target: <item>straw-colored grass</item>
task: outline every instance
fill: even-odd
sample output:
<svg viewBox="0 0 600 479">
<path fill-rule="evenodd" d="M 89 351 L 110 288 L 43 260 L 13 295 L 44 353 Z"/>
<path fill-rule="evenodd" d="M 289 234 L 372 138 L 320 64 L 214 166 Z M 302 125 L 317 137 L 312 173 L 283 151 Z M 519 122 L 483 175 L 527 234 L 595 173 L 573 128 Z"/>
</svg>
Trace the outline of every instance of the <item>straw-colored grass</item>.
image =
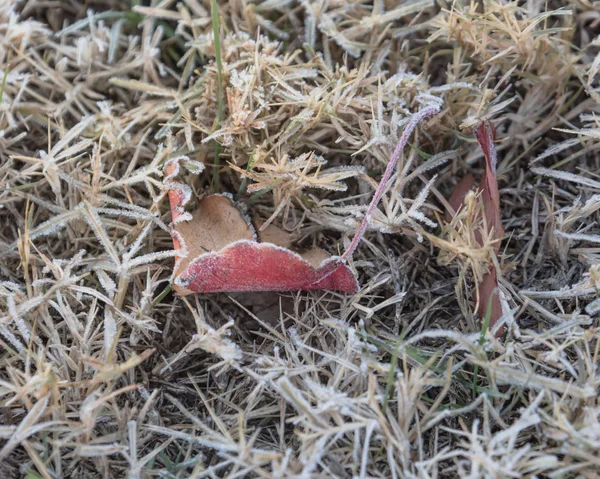
<svg viewBox="0 0 600 479">
<path fill-rule="evenodd" d="M 599 5 L 587 0 L 508 2 L 353 0 L 151 0 L 147 1 L 6 0 L 0 1 L 0 478 L 376 477 L 389 478 L 484 477 L 596 477 L 600 468 L 600 301 L 600 154 L 600 74 Z M 340 253 L 356 230 L 410 115 L 435 103 L 442 112 L 420 124 L 350 265 L 357 273 L 362 289 L 354 296 L 326 292 L 176 296 L 169 290 L 174 257 L 162 167 L 169 158 L 184 156 L 206 166 L 181 175 L 196 198 L 217 188 L 246 203 L 251 215 L 290 231 L 296 246 Z M 463 212 L 446 222 L 447 197 L 467 172 L 482 176 L 482 156 L 471 130 L 486 119 L 496 125 L 501 216 L 505 233 L 499 253 L 475 240 L 473 218 L 481 217 L 477 194 L 470 194 Z M 504 316 L 489 332 L 476 312 L 476 284 L 490 261 L 497 263 Z"/>
</svg>

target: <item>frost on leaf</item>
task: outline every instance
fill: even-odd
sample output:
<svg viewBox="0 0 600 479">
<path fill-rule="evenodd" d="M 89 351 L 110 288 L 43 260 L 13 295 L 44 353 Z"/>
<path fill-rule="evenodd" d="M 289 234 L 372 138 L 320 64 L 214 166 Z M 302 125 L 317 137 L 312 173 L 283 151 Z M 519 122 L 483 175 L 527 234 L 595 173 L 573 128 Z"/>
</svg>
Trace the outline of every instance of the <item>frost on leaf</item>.
<svg viewBox="0 0 600 479">
<path fill-rule="evenodd" d="M 357 291 L 358 285 L 353 273 L 348 267 L 321 250 L 315 249 L 299 254 L 289 249 L 289 235 L 272 224 L 262 232 L 258 242 L 253 226 L 227 195 L 212 195 L 202 199 L 189 221 L 177 222 L 177 218 L 182 212 L 184 196 L 173 188 L 169 194 L 173 218 L 173 241 L 178 253 L 174 276 L 174 290 L 183 295 L 199 292 L 271 291 L 326 289 L 353 293 Z"/>
</svg>

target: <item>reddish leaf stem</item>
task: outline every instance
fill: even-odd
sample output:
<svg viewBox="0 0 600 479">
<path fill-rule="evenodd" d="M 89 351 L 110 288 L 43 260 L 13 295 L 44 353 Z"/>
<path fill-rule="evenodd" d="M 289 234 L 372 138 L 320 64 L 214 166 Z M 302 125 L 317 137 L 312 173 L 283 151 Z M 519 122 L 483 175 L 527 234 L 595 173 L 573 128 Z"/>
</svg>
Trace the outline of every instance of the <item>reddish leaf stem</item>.
<svg viewBox="0 0 600 479">
<path fill-rule="evenodd" d="M 372 213 L 378 205 L 385 191 L 386 186 L 395 169 L 399 159 L 412 133 L 418 124 L 424 119 L 440 112 L 440 105 L 429 105 L 413 115 L 403 131 L 399 142 L 388 164 L 381 180 L 360 225 L 353 238 L 351 243 L 341 257 L 341 261 L 346 261 L 350 258 L 357 248 L 368 227 Z"/>
</svg>

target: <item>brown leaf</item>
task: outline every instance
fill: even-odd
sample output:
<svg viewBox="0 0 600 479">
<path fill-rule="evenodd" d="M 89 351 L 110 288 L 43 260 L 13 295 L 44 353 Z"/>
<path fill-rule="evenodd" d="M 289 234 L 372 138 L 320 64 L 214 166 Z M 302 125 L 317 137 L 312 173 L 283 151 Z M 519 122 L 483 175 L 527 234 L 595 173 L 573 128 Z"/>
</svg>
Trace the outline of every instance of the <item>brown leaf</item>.
<svg viewBox="0 0 600 479">
<path fill-rule="evenodd" d="M 193 259 L 208 251 L 218 251 L 233 242 L 244 239 L 253 240 L 254 232 L 252 227 L 228 197 L 220 195 L 214 195 L 203 198 L 189 220 L 178 224 L 174 227 L 184 240 L 189 254 L 179 263 L 176 275 L 186 268 Z"/>
<path fill-rule="evenodd" d="M 258 233 L 259 241 L 266 243 L 271 243 L 284 248 L 291 248 L 292 244 L 291 238 L 289 234 L 285 231 L 270 223 L 265 229 L 261 231 L 261 227 L 264 222 L 259 220 L 255 222 Z"/>
</svg>

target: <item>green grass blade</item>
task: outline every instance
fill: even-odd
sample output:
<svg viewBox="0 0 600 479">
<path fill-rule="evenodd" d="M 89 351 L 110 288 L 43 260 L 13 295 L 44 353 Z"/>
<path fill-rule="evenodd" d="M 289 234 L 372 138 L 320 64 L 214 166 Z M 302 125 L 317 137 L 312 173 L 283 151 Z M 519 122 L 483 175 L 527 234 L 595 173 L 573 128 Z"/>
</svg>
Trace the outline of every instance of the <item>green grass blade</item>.
<svg viewBox="0 0 600 479">
<path fill-rule="evenodd" d="M 7 67 L 4 72 L 4 73 L 1 85 L 0 86 L 0 102 L 2 101 L 4 92 L 5 90 L 7 78 L 9 71 Z"/>
<path fill-rule="evenodd" d="M 217 92 L 217 116 L 215 130 L 219 128 L 223 119 L 224 114 L 223 93 L 222 63 L 220 37 L 220 23 L 218 9 L 218 4 L 216 0 L 212 0 L 211 7 L 212 25 L 213 31 L 218 83 Z M 220 179 L 219 175 L 220 163 L 220 144 L 215 141 L 215 157 L 213 175 L 213 189 L 215 193 L 218 193 L 220 189 Z"/>
</svg>

